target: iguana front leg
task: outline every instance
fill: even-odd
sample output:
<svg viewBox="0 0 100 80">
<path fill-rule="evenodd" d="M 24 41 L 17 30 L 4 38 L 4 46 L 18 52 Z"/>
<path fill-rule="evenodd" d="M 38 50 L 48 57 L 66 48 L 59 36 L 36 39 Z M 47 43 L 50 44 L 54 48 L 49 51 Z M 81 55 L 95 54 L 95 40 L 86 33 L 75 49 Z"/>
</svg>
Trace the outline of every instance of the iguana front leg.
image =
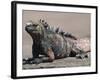
<svg viewBox="0 0 100 80">
<path fill-rule="evenodd" d="M 48 48 L 47 51 L 47 57 L 39 58 L 35 58 L 31 63 L 35 64 L 34 63 L 36 64 L 48 62 L 53 62 L 55 58 L 54 53 L 51 48 Z"/>
<path fill-rule="evenodd" d="M 42 62 L 53 62 L 55 58 L 54 53 L 51 48 L 48 48 L 47 51 L 47 57 L 43 57 L 42 60 Z"/>
<path fill-rule="evenodd" d="M 48 48 L 47 56 L 49 57 L 48 61 L 54 61 L 55 58 L 54 53 L 51 48 Z"/>
</svg>

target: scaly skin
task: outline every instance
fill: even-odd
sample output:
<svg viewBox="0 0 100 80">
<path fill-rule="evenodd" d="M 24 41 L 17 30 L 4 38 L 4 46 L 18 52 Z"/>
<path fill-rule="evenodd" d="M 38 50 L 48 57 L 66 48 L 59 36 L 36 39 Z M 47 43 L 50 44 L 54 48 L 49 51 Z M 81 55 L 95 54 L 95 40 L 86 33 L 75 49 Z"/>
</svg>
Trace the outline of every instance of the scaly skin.
<svg viewBox="0 0 100 80">
<path fill-rule="evenodd" d="M 34 22 L 27 23 L 25 29 L 29 34 L 32 38 L 33 39 L 32 52 L 33 57 L 30 61 L 30 59 L 26 61 L 29 61 L 29 63 L 34 63 L 47 62 L 51 62 L 55 60 L 56 59 L 58 59 L 71 56 L 75 56 L 79 58 L 83 58 L 85 57 L 87 52 L 90 51 L 90 46 L 89 48 L 90 44 L 89 41 L 86 39 L 78 39 L 74 36 L 68 33 L 66 35 L 64 31 L 59 32 L 59 28 L 57 28 L 54 32 L 53 28 L 52 28 L 43 20 L 41 20 L 37 23 L 32 23 Z M 41 54 L 46 56 L 45 58 L 41 58 L 40 60 L 39 56 Z"/>
</svg>

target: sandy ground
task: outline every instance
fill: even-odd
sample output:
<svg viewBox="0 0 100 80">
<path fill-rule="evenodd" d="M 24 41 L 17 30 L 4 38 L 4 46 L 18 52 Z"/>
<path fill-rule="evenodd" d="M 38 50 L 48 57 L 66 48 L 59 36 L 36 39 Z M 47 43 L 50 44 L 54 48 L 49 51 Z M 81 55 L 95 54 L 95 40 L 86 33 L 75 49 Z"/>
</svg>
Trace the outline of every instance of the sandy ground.
<svg viewBox="0 0 100 80">
<path fill-rule="evenodd" d="M 91 64 L 90 60 L 91 62 L 90 57 L 90 56 L 87 58 L 81 59 L 77 59 L 74 57 L 69 57 L 61 59 L 56 60 L 52 62 L 43 63 L 37 64 L 27 64 L 23 65 L 23 69 L 36 69 L 49 68 L 58 68 L 71 67 L 78 67 L 82 66 L 80 67 L 86 66 L 90 66 Z M 89 54 L 90 54 L 90 53 L 89 52 Z"/>
</svg>

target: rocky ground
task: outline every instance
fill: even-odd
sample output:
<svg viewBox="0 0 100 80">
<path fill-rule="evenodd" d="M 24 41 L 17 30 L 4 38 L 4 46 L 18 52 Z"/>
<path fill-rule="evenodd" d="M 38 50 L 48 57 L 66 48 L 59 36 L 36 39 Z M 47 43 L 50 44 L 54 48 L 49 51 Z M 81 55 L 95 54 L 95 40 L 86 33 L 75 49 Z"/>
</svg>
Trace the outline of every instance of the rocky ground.
<svg viewBox="0 0 100 80">
<path fill-rule="evenodd" d="M 36 69 L 49 68 L 58 68 L 62 67 L 60 68 L 69 67 L 78 67 L 82 66 L 80 67 L 85 66 L 90 66 L 91 65 L 90 54 L 88 58 L 80 59 L 76 59 L 75 57 L 71 57 L 60 59 L 54 60 L 56 61 L 46 63 L 34 64 L 25 64 L 23 65 L 23 69 Z"/>
</svg>

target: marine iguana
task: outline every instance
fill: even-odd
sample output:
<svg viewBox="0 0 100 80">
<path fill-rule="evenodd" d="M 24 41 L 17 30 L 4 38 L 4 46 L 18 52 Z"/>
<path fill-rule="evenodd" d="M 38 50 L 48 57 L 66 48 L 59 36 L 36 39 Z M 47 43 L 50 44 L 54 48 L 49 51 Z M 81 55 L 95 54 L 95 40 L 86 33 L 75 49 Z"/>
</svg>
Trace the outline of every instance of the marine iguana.
<svg viewBox="0 0 100 80">
<path fill-rule="evenodd" d="M 55 30 L 46 22 L 45 21 L 40 19 L 37 23 L 36 23 L 32 21 L 26 24 L 25 29 L 32 38 L 33 42 L 32 47 L 32 58 L 26 59 L 28 60 L 24 59 L 24 61 L 23 59 L 24 63 L 36 63 L 47 62 L 51 62 L 55 60 L 55 59 L 66 58 L 64 57 L 74 56 L 79 58 L 83 58 L 87 56 L 88 57 L 86 53 L 91 50 L 90 49 L 90 47 L 88 50 L 84 50 L 83 46 L 84 44 L 84 40 L 83 43 L 82 43 L 82 39 L 78 39 L 74 36 L 72 34 L 66 33 L 62 31 L 59 31 L 59 28 L 58 28 Z M 47 57 L 43 58 L 39 58 L 40 53 L 41 55 L 45 55 Z M 82 44 L 82 45 L 81 46 L 78 44 Z M 90 44 L 88 43 L 87 43 L 88 45 Z"/>
</svg>

